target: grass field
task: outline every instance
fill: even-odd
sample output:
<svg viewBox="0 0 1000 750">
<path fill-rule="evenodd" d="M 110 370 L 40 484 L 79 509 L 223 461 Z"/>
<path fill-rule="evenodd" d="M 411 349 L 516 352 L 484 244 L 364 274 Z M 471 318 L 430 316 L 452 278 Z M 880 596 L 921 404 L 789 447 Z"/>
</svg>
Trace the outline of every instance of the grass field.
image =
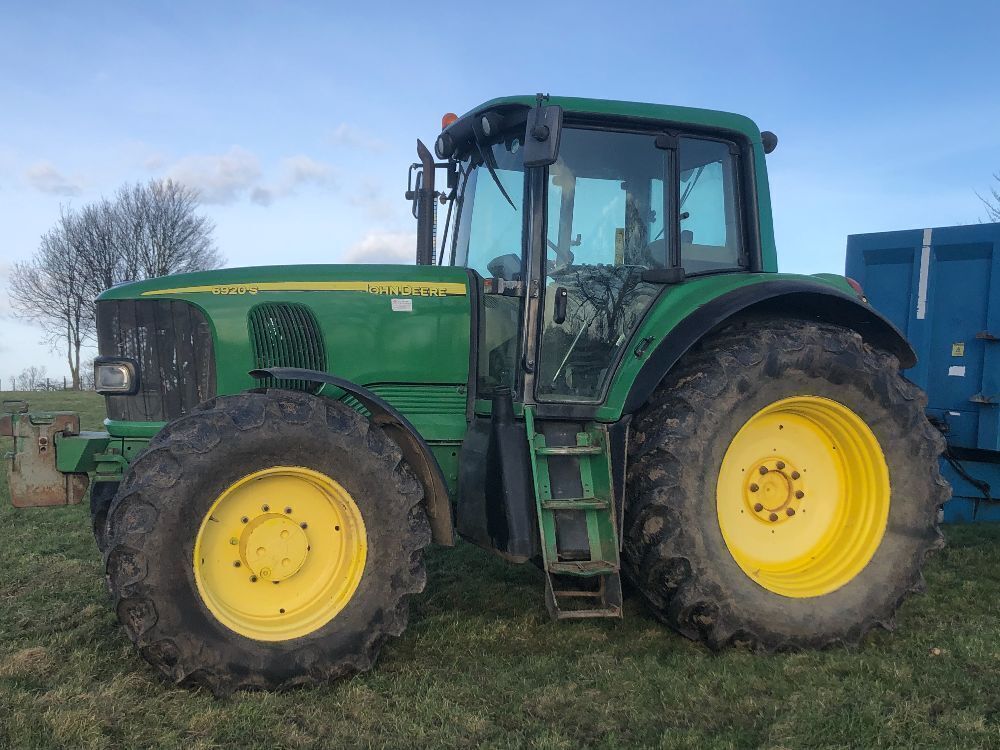
<svg viewBox="0 0 1000 750">
<path fill-rule="evenodd" d="M 947 528 L 949 546 L 927 565 L 928 592 L 904 605 L 896 634 L 875 633 L 861 649 L 758 656 L 735 649 L 715 655 L 660 626 L 632 596 L 621 622 L 552 623 L 545 614 L 540 573 L 530 566 L 512 566 L 469 545 L 430 551 L 428 590 L 413 601 L 409 630 L 386 646 L 374 671 L 330 686 L 278 694 L 241 694 L 226 700 L 165 685 L 133 650 L 111 613 L 85 506 L 15 511 L 9 506 L 5 482 L 0 488 L 0 562 L 0 748 L 71 747 L 185 748 L 370 747 L 740 747 L 800 748 L 805 747 L 1000 747 L 1000 527 Z M 84 414 L 84 427 L 99 427 L 103 406 L 94 394 L 31 394 L 38 408 L 75 408 Z"/>
</svg>

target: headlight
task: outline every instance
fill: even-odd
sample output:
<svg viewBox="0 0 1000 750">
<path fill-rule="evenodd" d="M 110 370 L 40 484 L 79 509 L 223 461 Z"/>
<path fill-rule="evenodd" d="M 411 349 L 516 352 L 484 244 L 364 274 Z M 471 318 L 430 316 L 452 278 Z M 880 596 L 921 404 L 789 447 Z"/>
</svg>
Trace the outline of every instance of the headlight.
<svg viewBox="0 0 1000 750">
<path fill-rule="evenodd" d="M 98 393 L 108 395 L 128 395 L 136 393 L 139 387 L 136 363 L 132 360 L 120 358 L 100 357 L 94 360 L 95 376 L 95 389 Z"/>
</svg>

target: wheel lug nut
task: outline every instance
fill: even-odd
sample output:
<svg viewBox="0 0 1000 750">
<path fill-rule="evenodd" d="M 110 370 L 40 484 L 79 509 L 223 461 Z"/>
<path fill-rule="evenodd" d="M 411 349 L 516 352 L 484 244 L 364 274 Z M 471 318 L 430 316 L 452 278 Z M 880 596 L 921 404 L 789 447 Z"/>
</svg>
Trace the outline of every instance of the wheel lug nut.
<svg viewBox="0 0 1000 750">
<path fill-rule="evenodd" d="M 306 522 L 303 522 L 299 524 L 302 529 L 306 529 L 308 525 Z"/>
<path fill-rule="evenodd" d="M 756 492 L 759 490 L 759 486 L 755 483 L 753 483 L 749 486 L 749 490 L 752 492 Z"/>
<path fill-rule="evenodd" d="M 776 464 L 776 468 L 779 470 L 783 470 L 785 467 L 785 463 L 779 460 Z"/>
<path fill-rule="evenodd" d="M 246 516 L 245 516 L 241 518 L 241 522 L 245 524 L 249 522 L 249 518 Z"/>
<path fill-rule="evenodd" d="M 778 520 L 778 516 L 777 514 L 772 512 L 769 516 L 769 520 L 773 522 L 777 521 Z"/>
<path fill-rule="evenodd" d="M 753 508 L 755 512 L 759 512 L 763 510 L 763 506 L 761 503 L 758 503 L 754 504 Z"/>
<path fill-rule="evenodd" d="M 256 575 L 252 575 L 250 578 L 250 582 L 253 583 L 257 582 L 258 579 Z"/>
<path fill-rule="evenodd" d="M 292 512 L 292 508 L 290 507 L 285 507 L 284 512 L 286 515 L 290 515 Z"/>
<path fill-rule="evenodd" d="M 795 515 L 795 510 L 792 508 L 787 508 L 786 511 L 786 516 L 791 517 Z"/>
<path fill-rule="evenodd" d="M 800 478 L 800 475 L 798 471 L 793 471 L 791 474 L 791 479 L 796 480 Z"/>
<path fill-rule="evenodd" d="M 802 499 L 804 496 L 804 492 L 801 490 L 797 490 L 795 493 L 795 497 L 798 499 Z"/>
<path fill-rule="evenodd" d="M 768 473 L 768 468 L 765 466 L 761 466 L 759 469 L 759 474 L 764 475 Z"/>
<path fill-rule="evenodd" d="M 237 568 L 241 567 L 241 562 L 238 560 L 237 560 L 233 562 L 233 566 Z"/>
<path fill-rule="evenodd" d="M 270 506 L 266 504 L 264 505 L 262 505 L 262 510 L 263 512 L 267 512 L 270 510 Z"/>
<path fill-rule="evenodd" d="M 232 545 L 237 545 L 239 542 L 238 538 L 234 537 L 232 537 L 229 543 Z"/>
</svg>

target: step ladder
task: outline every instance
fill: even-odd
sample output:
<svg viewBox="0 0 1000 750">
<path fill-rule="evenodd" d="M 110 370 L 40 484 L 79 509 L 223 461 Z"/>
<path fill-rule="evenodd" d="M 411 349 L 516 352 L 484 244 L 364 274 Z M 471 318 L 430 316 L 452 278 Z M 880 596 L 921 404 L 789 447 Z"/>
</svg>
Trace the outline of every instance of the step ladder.
<svg viewBox="0 0 1000 750">
<path fill-rule="evenodd" d="M 590 422 L 575 434 L 575 445 L 549 445 L 544 434 L 537 432 L 533 408 L 525 405 L 524 413 L 532 470 L 546 584 L 546 604 L 551 616 L 557 619 L 607 617 L 621 617 L 622 599 L 620 576 L 619 540 L 614 499 L 609 437 L 606 426 Z M 553 474 L 564 476 L 570 471 L 579 475 L 579 497 L 566 497 L 553 480 Z M 571 547 L 567 544 L 567 528 L 574 525 L 578 531 L 576 544 Z M 587 532 L 585 546 L 581 545 L 581 523 Z"/>
</svg>

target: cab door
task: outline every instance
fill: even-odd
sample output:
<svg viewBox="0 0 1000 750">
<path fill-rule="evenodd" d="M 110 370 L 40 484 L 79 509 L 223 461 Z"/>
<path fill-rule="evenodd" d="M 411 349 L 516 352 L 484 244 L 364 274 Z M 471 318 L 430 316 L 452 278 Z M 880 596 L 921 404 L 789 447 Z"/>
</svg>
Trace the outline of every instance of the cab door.
<svg viewBox="0 0 1000 750">
<path fill-rule="evenodd" d="M 533 391 L 537 402 L 602 403 L 608 383 L 636 327 L 659 294 L 670 294 L 679 287 L 652 281 L 672 268 L 676 280 L 708 273 L 739 272 L 747 270 L 737 186 L 738 149 L 729 142 L 713 138 L 577 128 L 564 128 L 558 161 L 549 168 L 546 188 L 546 224 L 543 301 L 539 311 L 539 356 Z"/>
<path fill-rule="evenodd" d="M 545 274 L 535 395 L 538 402 L 601 402 L 610 371 L 642 315 L 661 289 L 659 285 L 642 280 L 643 271 L 668 267 L 665 189 L 671 152 L 657 146 L 655 133 L 628 133 L 574 128 L 563 130 L 559 160 L 549 168 L 547 180 L 547 225 L 545 243 Z"/>
</svg>

